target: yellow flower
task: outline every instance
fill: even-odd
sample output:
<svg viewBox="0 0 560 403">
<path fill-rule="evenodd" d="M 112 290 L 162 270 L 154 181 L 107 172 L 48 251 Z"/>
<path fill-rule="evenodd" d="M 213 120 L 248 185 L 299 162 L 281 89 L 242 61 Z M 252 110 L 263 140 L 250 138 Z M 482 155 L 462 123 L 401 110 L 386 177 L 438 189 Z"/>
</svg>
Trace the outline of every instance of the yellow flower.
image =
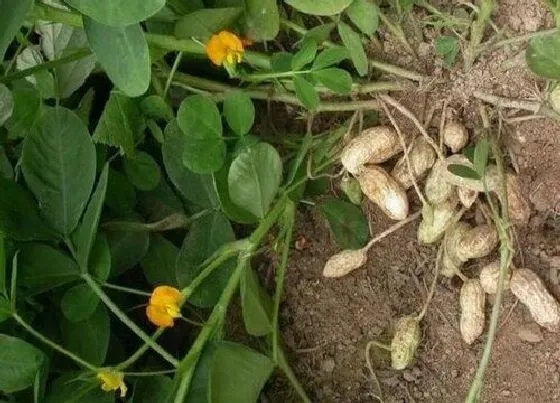
<svg viewBox="0 0 560 403">
<path fill-rule="evenodd" d="M 212 36 L 206 46 L 206 50 L 209 58 L 215 65 L 222 65 L 225 63 L 232 65 L 241 62 L 244 49 L 243 41 L 236 35 L 227 31 L 222 31 Z"/>
<path fill-rule="evenodd" d="M 173 327 L 175 319 L 181 316 L 180 309 L 180 303 L 182 298 L 181 293 L 178 289 L 168 286 L 157 286 L 154 290 L 150 298 L 149 303 L 146 309 L 146 313 L 149 320 L 154 324 L 160 327 Z"/>
<path fill-rule="evenodd" d="M 97 373 L 97 378 L 101 383 L 101 390 L 108 392 L 120 390 L 120 396 L 121 398 L 125 397 L 127 391 L 127 387 L 124 381 L 124 375 L 123 373 L 107 369 Z"/>
</svg>

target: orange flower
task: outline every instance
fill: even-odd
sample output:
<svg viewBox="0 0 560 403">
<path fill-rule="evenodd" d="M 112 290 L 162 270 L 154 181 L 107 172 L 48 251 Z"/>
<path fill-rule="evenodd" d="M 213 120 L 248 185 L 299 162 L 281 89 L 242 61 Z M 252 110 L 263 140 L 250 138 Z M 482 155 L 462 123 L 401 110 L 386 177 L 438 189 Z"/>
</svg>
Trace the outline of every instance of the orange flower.
<svg viewBox="0 0 560 403">
<path fill-rule="evenodd" d="M 206 50 L 209 58 L 215 65 L 222 65 L 226 63 L 233 65 L 240 63 L 244 52 L 244 48 L 243 41 L 236 35 L 227 31 L 222 31 L 212 36 L 206 46 Z"/>
<path fill-rule="evenodd" d="M 146 313 L 149 320 L 154 324 L 160 327 L 173 327 L 175 319 L 181 316 L 180 304 L 182 297 L 181 292 L 176 288 L 168 286 L 157 286 L 154 290 L 150 298 L 149 303 L 146 309 Z"/>
<path fill-rule="evenodd" d="M 120 390 L 120 397 L 123 398 L 125 397 L 127 391 L 127 387 L 124 381 L 124 374 L 120 372 L 115 371 L 108 369 L 97 373 L 97 378 L 101 383 L 101 390 L 108 392 Z"/>
</svg>

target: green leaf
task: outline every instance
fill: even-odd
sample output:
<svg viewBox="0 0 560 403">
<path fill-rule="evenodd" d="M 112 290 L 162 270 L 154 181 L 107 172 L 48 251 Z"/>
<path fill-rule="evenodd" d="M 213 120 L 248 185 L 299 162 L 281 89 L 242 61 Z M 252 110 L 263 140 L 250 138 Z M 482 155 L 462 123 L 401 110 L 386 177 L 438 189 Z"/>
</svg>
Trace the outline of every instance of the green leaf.
<svg viewBox="0 0 560 403">
<path fill-rule="evenodd" d="M 168 121 L 172 119 L 174 115 L 173 109 L 169 105 L 161 96 L 157 95 L 150 95 L 140 101 L 140 108 L 143 114 L 148 118 L 156 120 L 161 120 Z"/>
<path fill-rule="evenodd" d="M 271 55 L 271 65 L 272 71 L 277 72 L 284 72 L 291 71 L 291 65 L 293 58 L 293 54 L 286 52 L 276 52 Z"/>
<path fill-rule="evenodd" d="M 0 323 L 4 322 L 12 317 L 12 311 L 11 304 L 10 300 L 6 297 L 2 295 L 0 295 Z"/>
<path fill-rule="evenodd" d="M 343 43 L 349 51 L 351 59 L 357 71 L 360 76 L 365 76 L 368 71 L 368 60 L 361 41 L 360 35 L 355 32 L 350 26 L 342 22 L 339 22 L 338 27 L 338 32 Z"/>
<path fill-rule="evenodd" d="M 379 14 L 377 6 L 367 0 L 354 0 L 350 6 L 346 9 L 346 13 L 352 22 L 365 34 L 371 36 L 377 31 L 379 24 Z"/>
<path fill-rule="evenodd" d="M 305 107 L 312 111 L 316 109 L 320 103 L 320 99 L 318 94 L 313 85 L 308 81 L 300 75 L 293 76 L 293 80 L 295 91 L 297 97 Z"/>
<path fill-rule="evenodd" d="M 101 366 L 105 361 L 109 345 L 110 335 L 110 318 L 106 308 L 103 304 L 99 304 L 93 314 L 86 319 L 81 321 L 73 322 L 63 319 L 61 323 L 62 336 L 65 348 L 76 354 L 81 358 L 96 366 Z"/>
<path fill-rule="evenodd" d="M 105 164 L 96 187 L 86 209 L 82 220 L 73 235 L 73 241 L 76 249 L 78 265 L 83 269 L 88 267 L 88 261 L 92 247 L 94 243 L 104 202 L 107 189 L 108 181 L 109 164 Z"/>
<path fill-rule="evenodd" d="M 350 58 L 350 54 L 346 48 L 342 46 L 333 46 L 335 47 L 328 48 L 322 51 L 316 58 L 313 63 L 312 68 L 314 70 L 319 70 L 330 66 L 335 65 L 346 59 Z"/>
<path fill-rule="evenodd" d="M 449 68 L 452 67 L 459 52 L 460 48 L 459 39 L 453 36 L 448 35 L 444 35 L 436 38 L 435 43 L 435 53 L 439 56 L 444 58 L 444 62 L 445 66 Z"/>
<path fill-rule="evenodd" d="M 50 71 L 44 70 L 40 70 L 26 77 L 25 80 L 35 85 L 44 99 L 54 98 L 55 94 L 54 78 Z M 20 71 L 23 70 L 36 67 L 42 64 L 44 60 L 39 45 L 30 45 L 21 52 L 16 58 L 16 69 Z"/>
<path fill-rule="evenodd" d="M 136 266 L 142 259 L 148 251 L 150 238 L 148 232 L 135 231 L 127 232 L 115 231 L 107 233 L 111 256 L 111 277 L 117 276 Z"/>
<path fill-rule="evenodd" d="M 147 281 L 152 285 L 159 285 L 163 284 L 173 286 L 177 286 L 176 271 L 176 261 L 179 250 L 174 244 L 158 234 L 152 234 L 151 236 L 149 248 L 141 263 Z"/>
<path fill-rule="evenodd" d="M 37 243 L 30 243 L 22 246 L 19 256 L 18 273 L 17 283 L 27 288 L 30 294 L 38 294 L 79 279 L 80 272 L 76 262 L 71 258 L 58 250 L 46 245 Z"/>
<path fill-rule="evenodd" d="M 4 84 L 0 84 L 0 126 L 4 125 L 5 122 L 9 119 L 13 112 L 14 106 L 14 102 L 13 97 L 11 92 Z"/>
<path fill-rule="evenodd" d="M 100 143 L 118 147 L 122 147 L 126 155 L 133 157 L 135 154 L 135 146 L 136 140 L 144 128 L 144 121 L 140 109 L 136 100 L 125 96 L 113 90 L 104 109 L 93 136 L 94 140 Z"/>
<path fill-rule="evenodd" d="M 7 264 L 6 263 L 6 241 L 4 237 L 0 236 L 0 295 L 7 296 L 7 282 L 6 272 L 7 274 L 6 268 Z"/>
<path fill-rule="evenodd" d="M 291 64 L 292 70 L 297 71 L 301 70 L 308 64 L 312 62 L 315 58 L 317 51 L 317 44 L 313 41 L 309 40 L 305 40 L 302 44 L 301 48 L 298 52 L 294 54 Z"/>
<path fill-rule="evenodd" d="M 113 83 L 129 97 L 136 97 L 142 95 L 149 87 L 151 76 L 151 62 L 147 42 L 141 27 L 139 24 L 120 27 L 111 27 L 97 22 L 90 18 L 84 17 L 84 26 L 89 43 L 99 62 Z"/>
<path fill-rule="evenodd" d="M 149 118 L 146 122 L 147 126 L 151 133 L 153 138 L 159 143 L 163 143 L 164 141 L 164 135 L 162 130 L 159 126 L 154 120 L 150 119 Z"/>
<path fill-rule="evenodd" d="M 342 249 L 358 249 L 362 247 L 366 244 L 369 237 L 369 229 L 367 221 L 361 209 L 353 204 L 333 198 L 330 198 L 323 201 L 319 206 L 321 212 L 328 222 L 337 243 Z"/>
<path fill-rule="evenodd" d="M 229 93 L 224 100 L 223 107 L 223 114 L 228 124 L 237 135 L 243 136 L 249 132 L 254 123 L 255 117 L 255 109 L 252 100 L 245 92 L 239 91 L 234 91 L 236 92 Z"/>
<path fill-rule="evenodd" d="M 57 235 L 55 231 L 46 225 L 40 216 L 38 209 L 31 195 L 14 182 L 5 178 L 0 175 L 0 207 L 0 234 L 7 238 L 21 241 L 42 240 L 49 240 L 56 239 Z"/>
<path fill-rule="evenodd" d="M 447 168 L 449 172 L 453 173 L 453 174 L 463 178 L 479 180 L 481 179 L 480 175 L 473 169 L 469 167 L 464 165 L 454 164 L 450 164 Z"/>
<path fill-rule="evenodd" d="M 332 32 L 336 25 L 335 23 L 328 23 L 324 24 L 318 25 L 308 30 L 304 35 L 303 39 L 309 39 L 314 41 L 319 44 L 328 40 L 329 40 L 331 32 Z"/>
<path fill-rule="evenodd" d="M 325 86 L 335 92 L 342 94 L 347 94 L 351 92 L 352 86 L 352 78 L 348 72 L 344 70 L 336 68 L 328 68 L 312 72 L 312 77 L 319 82 Z"/>
<path fill-rule="evenodd" d="M 120 215 L 126 215 L 133 211 L 136 204 L 136 192 L 134 187 L 130 182 L 127 177 L 120 172 L 110 168 L 109 172 L 107 188 L 105 198 L 105 202 L 112 210 Z"/>
<path fill-rule="evenodd" d="M 275 39 L 278 34 L 280 25 L 280 19 L 278 6 L 276 0 L 244 0 L 245 12 L 244 17 L 245 35 L 253 40 L 257 42 L 271 40 Z"/>
<path fill-rule="evenodd" d="M 15 83 L 12 91 L 14 106 L 11 117 L 6 122 L 6 127 L 9 131 L 9 137 L 13 139 L 20 137 L 26 137 L 30 130 L 34 127 L 42 112 L 42 105 L 41 94 L 33 85 L 26 81 L 22 80 Z"/>
<path fill-rule="evenodd" d="M 80 284 L 67 290 L 64 294 L 61 301 L 61 309 L 66 319 L 72 322 L 80 322 L 89 318 L 95 311 L 100 301 L 99 297 L 95 294 L 87 284 Z"/>
<path fill-rule="evenodd" d="M 193 137 L 202 139 L 209 138 L 222 138 L 222 128 L 221 117 L 217 106 L 214 101 L 207 97 L 202 95 L 192 95 L 185 98 L 181 104 L 177 113 L 177 122 L 180 128 L 187 137 Z"/>
<path fill-rule="evenodd" d="M 35 195 L 41 208 L 41 213 L 54 229 L 65 235 L 70 234 L 76 226 L 86 205 L 95 180 L 96 163 L 95 150 L 86 126 L 74 112 L 61 107 L 46 109 L 36 128 L 26 139 L 24 143 L 22 157 L 22 170 L 29 188 Z"/>
<path fill-rule="evenodd" d="M 135 187 L 142 191 L 149 191 L 155 189 L 161 181 L 161 172 L 159 166 L 150 154 L 141 151 L 136 154 L 135 158 L 126 158 L 124 161 L 124 169 L 126 174 Z"/>
<path fill-rule="evenodd" d="M 14 176 L 14 171 L 12 166 L 11 163 L 6 155 L 4 148 L 4 147 L 0 146 L 0 175 L 4 176 L 6 179 L 13 180 Z"/>
<path fill-rule="evenodd" d="M 178 284 L 182 287 L 187 286 L 202 270 L 201 264 L 215 252 L 218 248 L 227 243 L 235 240 L 235 236 L 229 220 L 220 212 L 213 212 L 203 216 L 198 220 L 194 222 L 184 241 L 176 261 L 176 274 Z M 189 299 L 191 304 L 201 307 L 211 307 L 215 305 L 228 282 L 236 263 L 235 257 L 226 261 L 207 278 L 200 285 Z"/>
<path fill-rule="evenodd" d="M 26 389 L 34 383 L 35 377 L 45 359 L 44 354 L 38 349 L 32 345 L 18 338 L 3 334 L 0 334 L 0 361 L 3 365 L 0 365 L 0 390 L 5 393 L 11 393 Z"/>
<path fill-rule="evenodd" d="M 5 53 L 13 39 L 20 30 L 28 13 L 31 9 L 33 5 L 33 0 L 4 0 L 0 2 L 0 60 L 4 60 Z"/>
<path fill-rule="evenodd" d="M 231 7 L 229 8 L 206 8 L 198 10 L 182 16 L 175 26 L 175 36 L 179 38 L 189 38 L 194 37 L 199 38 L 205 41 L 209 39 L 212 35 L 232 26 L 242 14 L 243 8 Z"/>
<path fill-rule="evenodd" d="M 101 281 L 106 281 L 110 275 L 111 267 L 111 253 L 109 243 L 106 236 L 102 233 L 98 233 L 90 253 L 89 260 L 89 271 L 94 277 Z"/>
<path fill-rule="evenodd" d="M 134 403 L 168 403 L 168 399 L 169 399 L 173 390 L 173 381 L 168 377 L 160 375 L 139 378 L 135 385 L 134 394 Z"/>
<path fill-rule="evenodd" d="M 273 302 L 271 298 L 261 286 L 256 273 L 250 266 L 245 268 L 240 284 L 241 301 L 243 313 L 243 317 L 246 329 L 249 334 L 255 336 L 264 336 L 272 332 L 273 328 L 272 321 Z"/>
<path fill-rule="evenodd" d="M 282 162 L 278 153 L 275 148 L 268 144 L 264 143 L 260 143 L 248 149 L 235 158 L 231 165 L 228 177 L 229 192 L 231 199 L 234 203 L 260 218 L 264 217 L 276 195 L 282 179 Z"/>
<path fill-rule="evenodd" d="M 229 342 L 221 342 L 216 344 L 217 346 L 212 358 L 212 363 L 210 367 L 210 396 L 208 396 L 209 401 L 215 403 L 242 403 L 257 402 L 261 391 L 272 372 L 274 368 L 274 363 L 267 357 L 243 345 Z"/>
<path fill-rule="evenodd" d="M 179 128 L 176 120 L 172 120 L 167 126 L 165 130 L 165 140 L 162 147 L 163 160 L 166 171 L 173 184 L 184 198 L 195 205 L 204 208 L 211 208 L 219 206 L 219 200 L 213 182 L 211 175 L 199 175 L 194 173 L 186 168 L 183 163 L 183 151 L 185 147 L 186 138 Z"/>
<path fill-rule="evenodd" d="M 139 2 L 136 0 L 112 0 L 109 2 L 99 2 L 88 0 L 64 0 L 67 4 L 81 12 L 83 14 L 92 18 L 100 23 L 112 26 L 125 26 L 137 23 L 147 19 L 157 13 L 165 4 L 165 0 L 143 0 Z"/>
<path fill-rule="evenodd" d="M 329 16 L 341 13 L 342 11 L 352 3 L 352 0 L 325 0 L 321 1 L 313 0 L 286 0 L 286 3 L 293 7 L 297 10 L 306 14 L 316 15 L 323 16 Z"/>
<path fill-rule="evenodd" d="M 526 60 L 529 67 L 532 71 L 542 77 L 550 79 L 560 79 L 560 33 L 556 33 L 551 35 L 542 37 L 536 37 L 530 40 L 526 53 Z"/>
<path fill-rule="evenodd" d="M 229 192 L 228 179 L 228 174 L 231 163 L 229 160 L 228 163 L 223 165 L 222 169 L 213 175 L 215 188 L 219 198 L 221 208 L 225 215 L 231 220 L 237 223 L 246 224 L 252 224 L 257 222 L 258 218 L 241 207 L 232 202 Z"/>
<path fill-rule="evenodd" d="M 224 163 L 226 155 L 226 146 L 224 140 L 221 138 L 210 137 L 202 139 L 201 138 L 186 136 L 184 144 L 183 159 L 184 166 L 193 172 L 199 174 L 209 174 L 220 170 Z"/>
<path fill-rule="evenodd" d="M 115 395 L 101 390 L 98 383 L 90 382 L 76 382 L 75 374 L 67 373 L 66 374 L 58 378 L 49 386 L 47 395 L 43 403 L 114 403 Z"/>
<path fill-rule="evenodd" d="M 485 175 L 487 165 L 489 156 L 489 142 L 487 137 L 481 137 L 477 142 L 475 147 L 474 154 L 474 161 L 473 159 L 474 170 L 478 173 L 481 178 Z"/>
</svg>

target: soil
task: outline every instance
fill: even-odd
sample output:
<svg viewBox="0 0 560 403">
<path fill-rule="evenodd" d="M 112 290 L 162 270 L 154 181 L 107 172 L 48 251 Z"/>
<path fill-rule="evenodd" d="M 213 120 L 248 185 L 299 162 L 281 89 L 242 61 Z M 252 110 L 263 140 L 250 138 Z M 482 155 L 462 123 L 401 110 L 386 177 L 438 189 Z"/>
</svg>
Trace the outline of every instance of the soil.
<svg viewBox="0 0 560 403">
<path fill-rule="evenodd" d="M 419 246 L 416 238 L 417 222 L 412 223 L 381 241 L 370 251 L 367 265 L 343 278 L 327 279 L 322 277 L 322 268 L 327 259 L 339 250 L 323 218 L 312 207 L 303 207 L 298 218 L 297 238 L 307 240 L 304 250 L 294 250 L 288 272 L 280 325 L 287 352 L 296 374 L 314 402 L 376 402 L 376 387 L 366 366 L 365 351 L 368 341 L 390 341 L 394 324 L 399 317 L 419 312 L 431 283 L 436 246 Z M 421 42 L 412 46 L 420 53 L 421 64 L 401 51 L 389 34 L 383 35 L 385 54 L 375 56 L 411 69 L 426 66 L 424 73 L 436 79 L 419 90 L 391 94 L 419 117 L 423 117 L 433 104 L 439 107 L 431 124 L 431 133 L 437 134 L 442 101 L 447 99 L 452 117 L 464 122 L 473 134 L 479 125 L 478 102 L 472 95 L 476 90 L 495 95 L 525 99 L 542 99 L 546 83 L 532 75 L 523 63 L 524 43 L 483 54 L 468 74 L 461 71 L 461 59 L 453 70 L 447 70 L 433 53 L 433 41 L 437 33 L 432 28 L 425 28 Z M 515 229 L 517 241 L 514 263 L 537 271 L 555 297 L 560 298 L 560 148 L 560 124 L 550 119 L 536 119 L 508 124 L 513 111 L 504 109 L 501 113 L 504 120 L 503 141 L 509 153 L 511 170 L 516 171 L 533 208 L 530 224 Z M 435 297 L 422 324 L 422 338 L 415 364 L 403 371 L 392 371 L 387 353 L 373 348 L 372 362 L 385 402 L 463 402 L 485 344 L 482 338 L 469 346 L 462 341 L 459 331 L 459 279 L 437 281 Z M 560 337 L 534 324 L 526 308 L 506 292 L 499 328 L 481 401 L 497 403 L 506 402 L 560 402 Z M 518 35 L 552 27 L 552 18 L 538 0 L 500 0 L 492 20 L 507 34 Z M 278 377 L 268 389 L 263 399 L 270 402 L 299 401 L 285 381 Z M 370 220 L 373 235 L 393 224 L 373 205 L 363 205 Z M 478 260 L 466 265 L 465 275 L 475 276 L 485 260 Z M 408 120 L 399 117 L 398 124 L 411 135 L 418 134 Z M 414 194 L 409 192 L 413 212 L 420 208 Z M 487 306 L 487 319 L 492 308 L 491 298 Z M 425 15 L 422 10 L 415 10 L 419 17 Z M 517 117 L 525 113 L 513 110 Z"/>
</svg>

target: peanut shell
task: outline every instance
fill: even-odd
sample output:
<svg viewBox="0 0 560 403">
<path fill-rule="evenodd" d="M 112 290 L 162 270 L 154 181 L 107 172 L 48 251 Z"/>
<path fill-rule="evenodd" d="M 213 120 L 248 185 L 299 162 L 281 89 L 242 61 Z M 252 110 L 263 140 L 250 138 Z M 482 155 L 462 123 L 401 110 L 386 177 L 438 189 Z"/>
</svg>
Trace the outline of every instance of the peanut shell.
<svg viewBox="0 0 560 403">
<path fill-rule="evenodd" d="M 468 209 L 472 206 L 478 197 L 479 192 L 475 190 L 471 190 L 463 187 L 457 187 L 457 193 L 460 201 L 462 205 Z"/>
<path fill-rule="evenodd" d="M 346 145 L 341 154 L 341 161 L 343 166 L 351 173 L 355 175 L 358 174 L 362 167 L 367 164 L 378 164 L 386 161 L 403 150 L 397 134 L 394 129 L 386 126 L 377 126 L 365 130 Z"/>
<path fill-rule="evenodd" d="M 444 251 L 442 261 L 442 267 L 440 272 L 443 276 L 451 278 L 455 276 L 460 270 L 463 263 L 457 256 L 456 252 L 459 242 L 463 237 L 471 228 L 470 224 L 463 222 L 458 222 L 446 231 L 444 241 Z"/>
<path fill-rule="evenodd" d="M 489 294 L 496 294 L 498 287 L 498 283 L 500 272 L 500 261 L 496 260 L 488 264 L 481 269 L 479 276 L 480 282 L 485 292 Z M 510 285 L 511 271 L 508 271 L 504 279 L 503 290 L 509 289 Z"/>
<path fill-rule="evenodd" d="M 399 318 L 395 326 L 395 332 L 391 344 L 391 364 L 393 369 L 398 370 L 402 370 L 412 363 L 420 341 L 421 334 L 419 322 L 416 316 L 406 316 Z"/>
<path fill-rule="evenodd" d="M 418 228 L 418 239 L 420 243 L 427 244 L 435 243 L 441 239 L 447 229 L 454 221 L 456 214 L 456 206 L 457 202 L 453 199 L 432 207 L 432 214 L 423 215 L 423 217 Z"/>
<path fill-rule="evenodd" d="M 454 249 L 455 254 L 460 261 L 465 262 L 470 259 L 484 257 L 491 253 L 498 243 L 498 234 L 494 227 L 489 225 L 480 225 L 465 232 Z"/>
<path fill-rule="evenodd" d="M 330 257 L 326 263 L 323 270 L 323 277 L 341 277 L 346 275 L 365 264 L 367 260 L 367 251 L 364 249 L 358 249 L 356 250 L 344 250 Z"/>
<path fill-rule="evenodd" d="M 413 178 L 411 176 L 408 169 L 406 161 L 404 156 L 399 159 L 392 170 L 391 174 L 404 189 L 410 188 L 413 184 L 413 180 L 419 180 L 423 178 L 430 168 L 434 165 L 436 156 L 434 149 L 423 137 L 417 137 L 414 141 L 408 155 L 413 174 Z"/>
<path fill-rule="evenodd" d="M 548 291 L 539 276 L 529 269 L 522 268 L 513 271 L 510 282 L 510 288 L 512 292 L 529 310 L 535 322 L 553 332 L 557 332 L 560 324 L 560 308 L 559 304 L 556 300 Z"/>
<path fill-rule="evenodd" d="M 523 195 L 519 182 L 516 175 L 509 173 L 506 175 L 507 179 L 507 200 L 509 213 L 511 221 L 520 225 L 526 225 L 529 221 L 531 210 L 530 205 Z"/>
<path fill-rule="evenodd" d="M 445 161 L 437 160 L 433 166 L 431 171 L 428 176 L 425 184 L 424 191 L 426 198 L 430 204 L 440 204 L 451 198 L 454 192 L 454 186 L 446 181 L 445 178 L 446 165 Z"/>
<path fill-rule="evenodd" d="M 391 219 L 398 220 L 404 220 L 408 215 L 409 208 L 408 199 L 405 190 L 382 168 L 375 166 L 364 166 L 356 177 L 360 184 L 363 193 L 373 202 L 379 206 L 384 213 L 388 215 Z"/>
<path fill-rule="evenodd" d="M 461 310 L 460 325 L 460 329 L 463 340 L 468 344 L 472 344 L 482 333 L 484 329 L 485 317 L 485 293 L 478 279 L 472 279 L 464 282 L 460 292 L 460 304 Z"/>
<path fill-rule="evenodd" d="M 443 132 L 443 140 L 445 145 L 451 149 L 452 153 L 456 153 L 466 146 L 469 140 L 468 132 L 466 128 L 463 124 L 456 122 L 451 122 L 446 124 Z"/>
</svg>

